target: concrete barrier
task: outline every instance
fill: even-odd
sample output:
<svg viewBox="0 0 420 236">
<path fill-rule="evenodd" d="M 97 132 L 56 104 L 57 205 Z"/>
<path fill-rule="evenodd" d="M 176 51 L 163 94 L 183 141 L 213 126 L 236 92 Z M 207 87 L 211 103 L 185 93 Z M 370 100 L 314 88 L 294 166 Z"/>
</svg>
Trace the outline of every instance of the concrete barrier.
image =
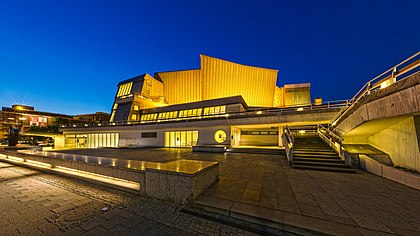
<svg viewBox="0 0 420 236">
<path fill-rule="evenodd" d="M 372 159 L 365 155 L 359 155 L 360 160 L 361 168 L 369 172 L 374 174 L 391 180 L 410 187 L 420 190 L 420 175 L 419 175 L 402 170 L 382 164 Z"/>
</svg>

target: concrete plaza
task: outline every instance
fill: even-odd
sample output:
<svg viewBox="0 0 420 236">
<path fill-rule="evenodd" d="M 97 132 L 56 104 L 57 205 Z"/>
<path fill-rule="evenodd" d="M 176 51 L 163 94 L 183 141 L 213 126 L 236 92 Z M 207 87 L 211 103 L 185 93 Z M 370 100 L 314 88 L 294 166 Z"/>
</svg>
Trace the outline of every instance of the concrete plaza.
<svg viewBox="0 0 420 236">
<path fill-rule="evenodd" d="M 307 229 L 313 232 L 337 235 L 384 235 L 388 234 L 413 235 L 420 235 L 420 191 L 402 185 L 360 170 L 357 174 L 349 174 L 290 169 L 284 156 L 272 155 L 230 153 L 225 154 L 209 153 L 194 153 L 187 149 L 92 149 L 90 150 L 67 150 L 61 152 L 97 156 L 163 162 L 178 159 L 187 159 L 216 161 L 220 163 L 220 180 L 195 200 L 194 205 L 207 207 L 230 217 L 247 216 L 249 220 L 260 219 L 281 225 L 286 231 L 290 231 L 288 226 Z M 2 217 L 1 228 L 14 232 L 22 230 L 33 230 L 39 234 L 52 232 L 63 233 L 59 229 L 76 234 L 106 232 L 112 234 L 119 232 L 130 234 L 141 232 L 149 234 L 251 234 L 236 228 L 183 213 L 180 206 L 104 188 L 65 178 L 43 174 L 35 171 L 0 163 L 0 191 L 7 194 L 1 195 Z M 109 211 L 100 211 L 104 207 L 109 207 Z"/>
<path fill-rule="evenodd" d="M 145 235 L 253 235 L 252 233 L 230 226 L 182 213 L 180 206 L 91 184 L 77 180 L 44 173 L 37 171 L 0 162 L 0 235 Z"/>
</svg>

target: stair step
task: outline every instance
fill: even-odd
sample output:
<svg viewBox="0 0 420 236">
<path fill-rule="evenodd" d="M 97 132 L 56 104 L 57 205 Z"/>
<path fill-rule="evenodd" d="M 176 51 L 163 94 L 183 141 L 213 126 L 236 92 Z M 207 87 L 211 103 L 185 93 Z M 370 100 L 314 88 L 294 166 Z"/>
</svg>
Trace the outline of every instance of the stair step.
<svg viewBox="0 0 420 236">
<path fill-rule="evenodd" d="M 297 154 L 318 154 L 333 155 L 337 155 L 337 153 L 333 151 L 320 151 L 316 150 L 314 151 L 300 150 L 296 150 L 295 148 L 294 153 Z"/>
<path fill-rule="evenodd" d="M 294 151 L 298 151 L 313 152 L 333 152 L 333 150 L 329 149 L 314 149 L 298 148 L 294 148 Z"/>
<path fill-rule="evenodd" d="M 336 154 L 331 154 L 327 155 L 323 154 L 311 153 L 307 154 L 309 153 L 294 153 L 293 156 L 296 157 L 303 157 L 312 158 L 310 157 L 319 158 L 331 158 L 340 159 L 340 157 Z"/>
<path fill-rule="evenodd" d="M 304 157 L 293 157 L 293 161 L 314 161 L 321 162 L 338 163 L 342 163 L 344 162 L 340 159 L 336 158 L 318 158 L 308 157 L 310 158 Z"/>
<path fill-rule="evenodd" d="M 347 165 L 341 162 L 333 162 L 335 163 L 328 162 L 310 161 L 311 160 L 305 161 L 299 161 L 294 160 L 293 163 L 293 165 L 307 165 L 322 166 L 329 167 L 346 168 L 351 168 L 351 165 Z"/>
<path fill-rule="evenodd" d="M 309 165 L 306 165 L 296 164 L 298 165 L 293 165 L 293 168 L 300 169 L 316 170 L 329 171 L 336 172 L 353 173 L 357 173 L 356 169 L 346 168 L 328 167 L 322 166 Z"/>
</svg>

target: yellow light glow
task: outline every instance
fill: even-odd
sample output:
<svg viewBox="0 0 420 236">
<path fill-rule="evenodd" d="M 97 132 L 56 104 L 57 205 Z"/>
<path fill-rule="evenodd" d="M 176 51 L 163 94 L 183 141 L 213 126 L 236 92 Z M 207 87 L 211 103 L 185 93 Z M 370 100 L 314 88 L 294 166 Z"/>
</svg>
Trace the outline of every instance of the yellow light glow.
<svg viewBox="0 0 420 236">
<path fill-rule="evenodd" d="M 381 89 L 388 87 L 388 85 L 389 85 L 387 81 L 383 81 L 385 82 L 382 82 L 380 88 L 381 86 Z"/>
<path fill-rule="evenodd" d="M 25 109 L 21 106 L 16 106 L 16 110 L 22 110 Z"/>
<path fill-rule="evenodd" d="M 335 126 L 337 123 L 337 121 L 334 121 L 332 124 L 332 126 Z"/>
<path fill-rule="evenodd" d="M 301 107 L 299 108 L 297 108 L 296 111 L 301 111 L 305 110 Z"/>
<path fill-rule="evenodd" d="M 298 130 L 299 134 L 303 134 L 307 132 L 304 130 L 299 130 L 299 132 Z"/>
<path fill-rule="evenodd" d="M 262 114 L 264 112 L 260 111 L 257 111 L 256 114 Z"/>
<path fill-rule="evenodd" d="M 20 118 L 18 119 L 20 120 L 26 120 L 26 117 L 22 117 Z"/>
</svg>

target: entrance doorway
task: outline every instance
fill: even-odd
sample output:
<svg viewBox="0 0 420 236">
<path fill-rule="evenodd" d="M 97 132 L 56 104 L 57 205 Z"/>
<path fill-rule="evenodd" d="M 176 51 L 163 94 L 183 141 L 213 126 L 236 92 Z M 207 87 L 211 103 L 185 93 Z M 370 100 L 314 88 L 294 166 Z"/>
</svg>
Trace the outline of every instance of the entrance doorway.
<svg viewBox="0 0 420 236">
<path fill-rule="evenodd" d="M 196 145 L 197 144 L 198 136 L 198 131 L 173 131 L 169 132 L 165 132 L 165 147 L 191 147 Z"/>
</svg>

